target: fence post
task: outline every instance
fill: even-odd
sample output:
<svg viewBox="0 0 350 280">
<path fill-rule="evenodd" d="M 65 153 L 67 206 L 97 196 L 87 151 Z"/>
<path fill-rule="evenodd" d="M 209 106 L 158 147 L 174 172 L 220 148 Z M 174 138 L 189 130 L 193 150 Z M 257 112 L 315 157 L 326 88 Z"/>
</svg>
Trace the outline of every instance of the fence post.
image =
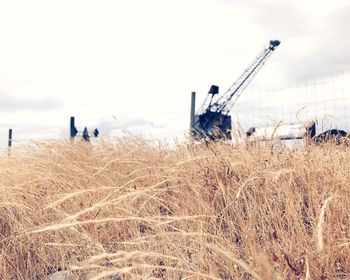
<svg viewBox="0 0 350 280">
<path fill-rule="evenodd" d="M 192 92 L 191 95 L 191 102 L 190 119 L 190 135 L 194 134 L 193 133 L 193 131 L 195 123 L 195 106 L 196 96 L 196 92 Z"/>
</svg>

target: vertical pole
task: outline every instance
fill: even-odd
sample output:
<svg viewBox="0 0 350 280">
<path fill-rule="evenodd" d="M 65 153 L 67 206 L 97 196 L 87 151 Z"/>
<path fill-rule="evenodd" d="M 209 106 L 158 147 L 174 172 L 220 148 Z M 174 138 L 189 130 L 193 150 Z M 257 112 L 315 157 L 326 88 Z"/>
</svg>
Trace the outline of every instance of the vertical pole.
<svg viewBox="0 0 350 280">
<path fill-rule="evenodd" d="M 192 92 L 191 95 L 191 102 L 190 119 L 190 135 L 194 134 L 193 133 L 193 131 L 195 123 L 195 104 L 196 96 L 196 92 Z"/>
<path fill-rule="evenodd" d="M 70 139 L 73 140 L 76 134 L 75 131 L 76 131 L 75 124 L 75 119 L 76 118 L 72 117 L 70 119 Z"/>
<path fill-rule="evenodd" d="M 12 140 L 12 129 L 9 129 L 8 138 L 8 156 L 11 156 L 11 152 Z"/>
<path fill-rule="evenodd" d="M 12 145 L 12 129 L 9 129 L 8 140 L 8 147 L 11 147 Z"/>
</svg>

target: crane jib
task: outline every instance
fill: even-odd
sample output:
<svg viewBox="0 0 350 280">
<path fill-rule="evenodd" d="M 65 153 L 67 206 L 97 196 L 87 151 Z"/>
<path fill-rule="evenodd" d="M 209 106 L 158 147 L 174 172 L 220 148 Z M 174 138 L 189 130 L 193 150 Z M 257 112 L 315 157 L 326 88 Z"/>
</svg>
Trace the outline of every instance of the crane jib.
<svg viewBox="0 0 350 280">
<path fill-rule="evenodd" d="M 243 79 L 243 80 L 239 82 L 237 86 L 235 87 L 235 83 L 218 101 L 219 106 L 218 107 L 216 111 L 221 112 L 226 109 L 228 114 L 234 104 L 231 104 L 231 108 L 226 108 L 232 98 L 243 86 L 245 87 L 249 84 L 245 84 L 246 82 L 250 82 L 251 80 L 250 78 L 256 74 L 259 66 L 263 66 L 262 65 L 266 60 L 272 52 L 274 50 L 269 47 L 265 51 L 263 57 L 259 59 L 257 63 L 254 63 L 253 69 L 250 71 L 248 73 Z M 222 98 L 223 100 L 221 103 L 219 102 Z M 236 88 L 233 90 L 231 88 Z"/>
</svg>

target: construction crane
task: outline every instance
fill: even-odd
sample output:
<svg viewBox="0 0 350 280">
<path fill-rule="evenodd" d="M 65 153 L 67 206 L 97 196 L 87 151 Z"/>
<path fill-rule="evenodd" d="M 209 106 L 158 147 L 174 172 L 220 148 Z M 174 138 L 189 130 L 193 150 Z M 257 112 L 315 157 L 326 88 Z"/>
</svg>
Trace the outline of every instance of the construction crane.
<svg viewBox="0 0 350 280">
<path fill-rule="evenodd" d="M 196 115 L 194 125 L 192 132 L 195 139 L 208 139 L 212 140 L 223 139 L 232 139 L 231 131 L 232 123 L 229 113 L 237 100 L 248 85 L 259 71 L 276 48 L 280 45 L 280 41 L 276 40 L 271 40 L 268 47 L 264 48 L 254 61 L 243 73 L 239 78 L 225 93 L 220 96 L 219 93 L 219 87 L 215 85 L 212 85 L 205 100 Z"/>
</svg>

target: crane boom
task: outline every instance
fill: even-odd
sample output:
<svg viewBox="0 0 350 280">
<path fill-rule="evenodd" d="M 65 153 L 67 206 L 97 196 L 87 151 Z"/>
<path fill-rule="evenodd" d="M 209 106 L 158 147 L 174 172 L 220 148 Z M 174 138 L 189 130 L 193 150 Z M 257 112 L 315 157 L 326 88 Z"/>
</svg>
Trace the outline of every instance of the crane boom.
<svg viewBox="0 0 350 280">
<path fill-rule="evenodd" d="M 275 40 L 270 42 L 269 47 L 263 50 L 263 51 L 244 73 L 241 76 L 227 91 L 223 96 L 221 96 L 217 102 L 217 107 L 213 106 L 212 111 L 222 112 L 223 113 L 228 114 L 239 97 L 244 90 L 252 80 L 259 71 L 275 49 L 280 43 L 280 41 Z"/>
<path fill-rule="evenodd" d="M 233 106 L 244 90 L 263 66 L 264 64 L 276 48 L 280 45 L 280 41 L 276 40 L 271 40 L 268 47 L 265 48 L 257 57 L 252 64 L 248 67 L 234 84 L 220 97 L 218 93 L 218 87 L 213 85 L 208 94 L 197 115 L 196 122 L 194 127 L 196 138 L 202 138 L 203 136 L 211 138 L 231 138 L 231 117 L 228 115 Z M 212 135 L 216 128 L 215 137 Z"/>
</svg>

